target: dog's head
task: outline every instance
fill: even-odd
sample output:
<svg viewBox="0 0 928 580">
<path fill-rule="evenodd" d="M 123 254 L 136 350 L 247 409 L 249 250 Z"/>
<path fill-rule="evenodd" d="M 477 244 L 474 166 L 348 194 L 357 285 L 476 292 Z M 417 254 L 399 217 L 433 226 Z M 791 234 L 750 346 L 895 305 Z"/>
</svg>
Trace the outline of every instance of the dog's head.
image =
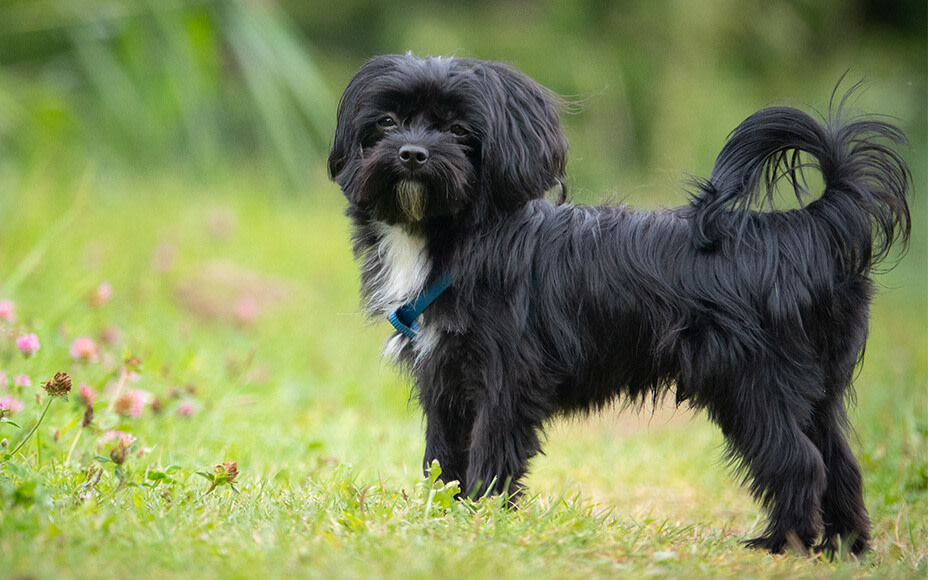
<svg viewBox="0 0 928 580">
<path fill-rule="evenodd" d="M 444 216 L 456 216 L 466 211 L 477 215 L 518 207 L 560 183 L 566 164 L 567 144 L 559 124 L 559 98 L 517 70 L 500 63 L 456 58 L 418 58 L 412 55 L 377 56 L 366 63 L 348 84 L 338 111 L 337 129 L 329 160 L 330 175 L 341 186 L 350 203 L 374 219 L 396 224 L 413 224 Z"/>
</svg>

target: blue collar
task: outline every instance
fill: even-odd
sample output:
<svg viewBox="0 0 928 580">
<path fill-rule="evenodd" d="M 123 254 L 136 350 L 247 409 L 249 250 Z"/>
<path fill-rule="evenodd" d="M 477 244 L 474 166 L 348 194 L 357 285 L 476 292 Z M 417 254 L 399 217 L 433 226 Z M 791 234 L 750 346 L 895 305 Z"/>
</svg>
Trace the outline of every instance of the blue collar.
<svg viewBox="0 0 928 580">
<path fill-rule="evenodd" d="M 388 315 L 388 319 L 397 331 L 415 341 L 419 331 L 418 316 L 451 285 L 451 279 L 445 276 L 441 276 L 425 289 L 411 302 L 399 308 Z"/>
</svg>

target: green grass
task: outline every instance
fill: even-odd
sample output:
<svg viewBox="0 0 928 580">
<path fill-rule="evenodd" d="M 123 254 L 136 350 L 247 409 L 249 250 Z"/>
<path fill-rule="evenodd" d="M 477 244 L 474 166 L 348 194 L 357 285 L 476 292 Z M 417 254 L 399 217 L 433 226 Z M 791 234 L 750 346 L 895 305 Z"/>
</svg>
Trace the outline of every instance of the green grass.
<svg viewBox="0 0 928 580">
<path fill-rule="evenodd" d="M 423 422 L 402 378 L 378 358 L 386 326 L 368 324 L 357 312 L 357 278 L 338 192 L 319 175 L 317 188 L 300 199 L 269 194 L 258 177 L 238 176 L 223 183 L 197 187 L 166 178 L 156 182 L 87 176 L 65 182 L 39 169 L 6 175 L 0 189 L 0 296 L 14 301 L 18 321 L 0 326 L 0 371 L 31 376 L 32 386 L 1 389 L 25 405 L 0 426 L 6 445 L 0 453 L 0 577 L 394 578 L 578 578 L 628 576 L 923 577 L 928 565 L 928 354 L 922 233 L 902 266 L 884 278 L 853 416 L 874 530 L 874 550 L 860 562 L 768 555 L 744 550 L 739 543 L 760 525 L 760 512 L 721 464 L 720 435 L 704 418 L 681 410 L 634 416 L 612 411 L 594 419 L 553 424 L 548 431 L 547 454 L 536 459 L 520 509 L 507 512 L 495 498 L 473 503 L 452 501 L 453 490 L 420 475 Z M 148 405 L 137 419 L 110 410 L 126 355 L 141 359 L 141 375 L 126 387 L 145 391 L 162 409 Z M 40 385 L 59 371 L 69 372 L 75 387 L 68 402 L 54 400 L 35 434 L 13 456 L 8 456 L 48 404 Z M 120 330 L 96 363 L 74 362 L 67 351 L 77 336 L 97 337 L 110 325 Z M 130 432 L 137 438 L 125 463 L 117 468 L 100 436 L 110 428 Z M 81 428 L 84 410 L 75 389 L 83 382 L 99 392 L 92 426 Z M 214 467 L 234 460 L 240 472 L 233 484 L 209 488 Z M 24 332 L 36 332 L 43 347 L 32 359 L 21 356 L 13 341 Z M 87 305 L 86 295 L 105 280 L 114 287 L 113 299 L 98 309 Z M 257 300 L 257 318 L 236 322 L 235 305 L 247 295 Z M 181 403 L 193 404 L 193 416 L 178 414 Z"/>
</svg>

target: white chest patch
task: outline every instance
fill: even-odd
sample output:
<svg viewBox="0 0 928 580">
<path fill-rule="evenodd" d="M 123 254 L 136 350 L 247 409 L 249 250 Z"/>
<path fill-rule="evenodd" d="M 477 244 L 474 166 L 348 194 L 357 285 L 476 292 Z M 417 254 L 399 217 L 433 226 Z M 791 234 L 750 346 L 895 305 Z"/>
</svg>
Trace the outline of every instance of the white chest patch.
<svg viewBox="0 0 928 580">
<path fill-rule="evenodd" d="M 370 300 L 368 307 L 372 314 L 386 315 L 412 300 L 422 291 L 431 267 L 426 251 L 424 238 L 410 234 L 401 227 L 387 224 L 378 224 L 381 234 L 380 240 L 368 255 L 367 267 L 374 273 L 371 283 Z"/>
</svg>

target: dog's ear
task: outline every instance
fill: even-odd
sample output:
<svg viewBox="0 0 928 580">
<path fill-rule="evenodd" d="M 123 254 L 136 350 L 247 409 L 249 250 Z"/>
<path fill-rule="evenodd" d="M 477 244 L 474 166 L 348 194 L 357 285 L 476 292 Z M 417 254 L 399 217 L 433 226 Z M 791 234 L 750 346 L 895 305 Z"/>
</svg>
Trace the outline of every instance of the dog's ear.
<svg viewBox="0 0 928 580">
<path fill-rule="evenodd" d="M 374 80 L 383 75 L 391 67 L 392 57 L 388 56 L 380 56 L 367 61 L 352 78 L 346 88 L 339 105 L 337 115 L 337 126 L 328 161 L 329 176 L 338 182 L 337 178 L 353 155 L 360 155 L 360 151 L 353 150 L 361 148 L 361 128 L 358 122 L 358 117 L 364 100 L 369 95 L 368 91 Z"/>
<path fill-rule="evenodd" d="M 359 86 L 352 80 L 343 95 L 338 108 L 336 130 L 328 159 L 328 169 L 330 178 L 335 180 L 344 168 L 349 157 L 352 145 L 359 146 L 357 139 L 357 129 L 352 121 L 353 115 L 357 108 Z"/>
<path fill-rule="evenodd" d="M 481 164 L 486 187 L 490 188 L 495 204 L 505 209 L 517 207 L 532 199 L 543 197 L 546 191 L 559 184 L 564 176 L 568 150 L 567 141 L 560 127 L 559 114 L 561 103 L 559 97 L 514 68 L 495 62 L 484 62 L 474 68 L 474 73 L 483 74 L 485 110 L 489 118 L 482 141 Z"/>
<path fill-rule="evenodd" d="M 328 161 L 328 168 L 330 176 L 334 181 L 344 168 L 351 154 L 352 147 L 360 147 L 358 128 L 355 120 L 359 107 L 359 98 L 364 84 L 359 80 L 362 71 L 355 75 L 350 82 L 343 95 L 338 108 L 336 130 Z"/>
</svg>

